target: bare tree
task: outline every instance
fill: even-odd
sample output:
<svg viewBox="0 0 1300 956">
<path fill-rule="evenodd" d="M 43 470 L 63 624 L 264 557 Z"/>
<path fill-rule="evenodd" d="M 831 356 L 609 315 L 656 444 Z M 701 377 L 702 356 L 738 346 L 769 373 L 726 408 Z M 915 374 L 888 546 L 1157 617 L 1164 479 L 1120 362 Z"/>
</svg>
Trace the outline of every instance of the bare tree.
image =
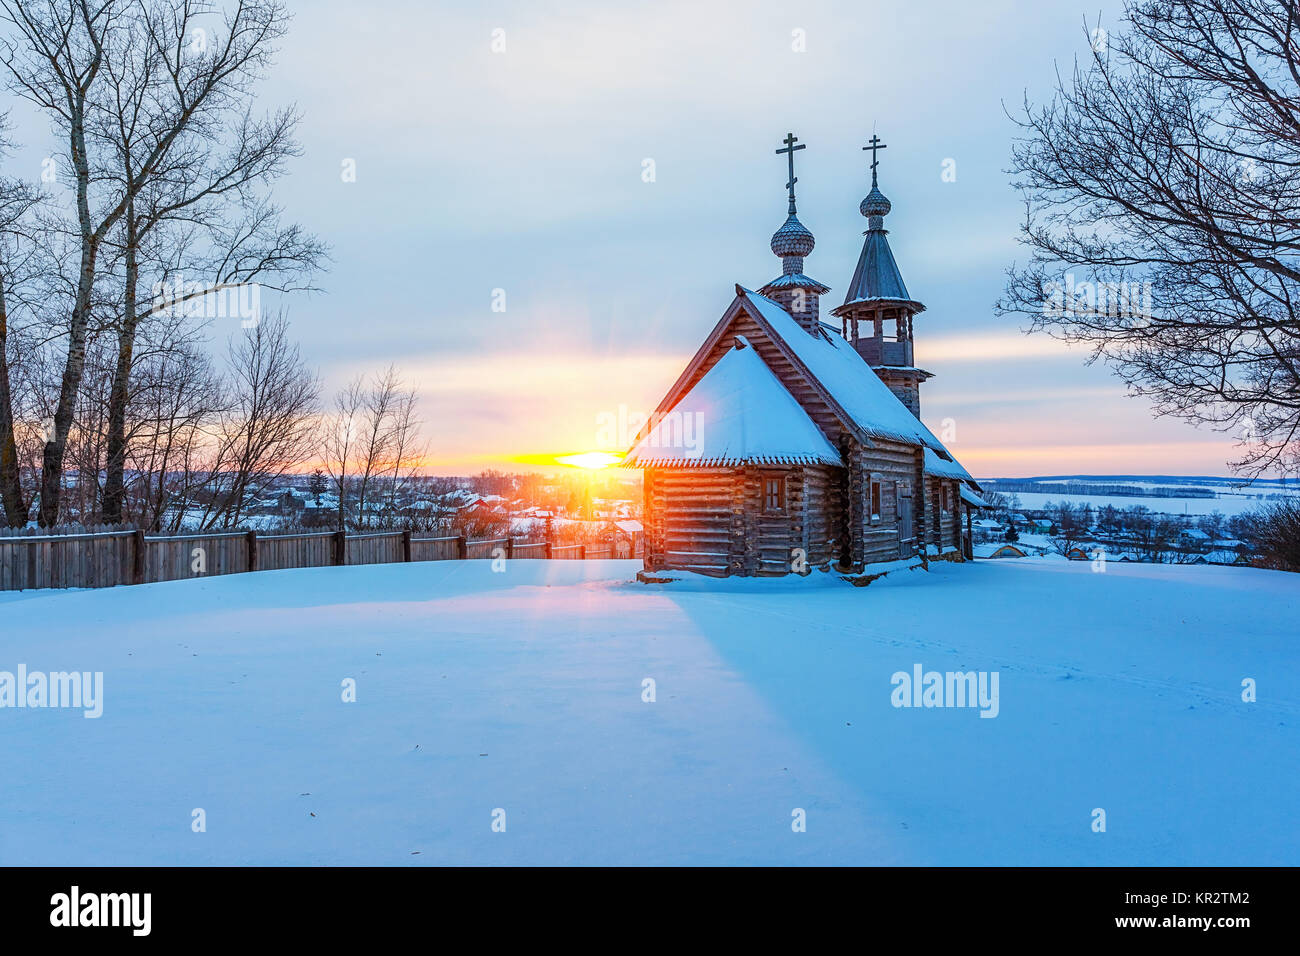
<svg viewBox="0 0 1300 956">
<path fill-rule="evenodd" d="M 388 476 L 389 484 L 386 512 L 388 519 L 387 526 L 392 527 L 396 523 L 401 501 L 405 498 L 416 473 L 428 451 L 428 443 L 420 440 L 420 430 L 423 423 L 418 417 L 418 393 L 413 389 L 400 391 L 395 403 L 392 418 L 391 441 L 392 473 Z"/>
<path fill-rule="evenodd" d="M 1300 505 L 1295 498 L 1285 498 L 1278 502 L 1267 505 L 1258 511 L 1244 515 L 1242 523 L 1247 543 L 1254 554 L 1258 564 L 1273 569 L 1300 572 Z"/>
<path fill-rule="evenodd" d="M 455 516 L 460 509 L 461 501 L 457 494 L 460 490 L 459 484 L 455 479 L 446 477 L 434 477 L 424 482 L 423 508 L 410 517 L 407 523 L 412 530 L 429 531 L 442 535 L 449 534 L 453 528 Z"/>
<path fill-rule="evenodd" d="M 41 268 L 34 245 L 30 240 L 31 213 L 40 198 L 35 190 L 18 180 L 0 176 L 0 508 L 8 525 L 17 527 L 26 524 L 29 506 L 22 486 L 18 447 L 15 429 L 16 405 L 13 395 L 10 366 L 16 364 L 20 340 L 18 335 L 10 336 L 10 306 L 21 302 L 34 272 Z M 0 117 L 0 134 L 5 128 L 4 118 Z M 0 151 L 9 145 L 0 138 Z"/>
<path fill-rule="evenodd" d="M 471 479 L 471 485 L 476 493 L 484 495 L 494 495 L 507 496 L 513 493 L 514 487 L 514 477 L 496 469 L 485 469 Z"/>
<path fill-rule="evenodd" d="M 457 514 L 456 525 L 460 534 L 472 539 L 488 539 L 504 537 L 510 535 L 511 523 L 509 516 L 503 513 L 477 509 L 471 509 Z"/>
<path fill-rule="evenodd" d="M 1056 533 L 1052 541 L 1055 550 L 1066 557 L 1086 538 L 1087 526 L 1082 519 L 1082 509 L 1064 500 L 1057 505 L 1047 504 L 1046 509 L 1054 524 Z"/>
<path fill-rule="evenodd" d="M 66 327 L 67 347 L 50 437 L 43 452 L 39 519 L 44 526 L 58 522 L 67 441 L 84 372 L 96 283 L 106 242 L 125 217 L 134 218 L 136 201 L 157 176 L 169 169 L 186 132 L 220 120 L 236 94 L 269 63 L 272 45 L 284 33 L 286 18 L 281 0 L 236 0 L 223 19 L 221 36 L 212 30 L 210 47 L 195 51 L 181 43 L 195 17 L 210 10 L 201 0 L 0 0 L 0 17 L 14 29 L 0 44 L 0 60 L 8 74 L 12 91 L 48 114 L 65 143 L 75 191 L 75 235 L 78 251 L 74 294 Z M 110 164 L 93 132 L 100 118 L 116 114 L 119 107 L 140 111 L 139 152 L 127 167 L 135 173 L 117 180 L 100 175 Z M 174 74 L 160 78 L 133 58 L 145 49 L 147 64 L 174 63 Z M 168 83 L 168 98 L 140 92 L 141 86 L 151 89 L 155 77 Z M 127 79 L 128 88 L 113 95 L 109 75 Z"/>
<path fill-rule="evenodd" d="M 348 514 L 346 498 L 354 492 L 356 500 L 355 527 L 365 528 L 377 523 L 389 528 L 396 524 L 399 499 L 409 484 L 425 450 L 419 441 L 420 421 L 417 416 L 418 394 L 405 386 L 397 369 L 391 366 L 368 381 L 361 375 L 349 382 L 335 398 L 333 415 L 325 425 L 322 440 L 326 468 L 339 498 L 339 527 L 346 527 Z"/>
<path fill-rule="evenodd" d="M 1126 536 L 1137 553 L 1148 561 L 1159 563 L 1170 560 L 1173 544 L 1179 529 L 1169 516 L 1153 513 L 1144 506 L 1131 506 L 1122 513 Z"/>
<path fill-rule="evenodd" d="M 229 369 L 222 386 L 229 399 L 218 418 L 205 490 L 208 500 L 198 524 L 203 528 L 239 526 L 251 501 L 261 496 L 281 476 L 310 460 L 314 447 L 319 384 L 314 374 L 304 366 L 298 347 L 288 338 L 288 323 L 282 314 L 264 319 L 230 343 Z"/>
<path fill-rule="evenodd" d="M 1031 328 L 1091 346 L 1093 358 L 1109 362 L 1134 393 L 1152 398 L 1157 412 L 1237 432 L 1244 454 L 1233 466 L 1252 476 L 1272 467 L 1291 472 L 1300 467 L 1300 317 L 1296 310 L 1300 287 L 1300 161 L 1300 24 L 1295 3 L 1272 0 L 1128 0 L 1125 27 L 1109 34 L 1095 30 L 1091 56 L 1058 84 L 1052 101 L 1037 107 L 1026 101 L 1010 168 L 1027 204 L 1023 241 L 1032 253 L 1025 268 L 1012 268 L 1000 310 L 1031 315 Z"/>
<path fill-rule="evenodd" d="M 0 61 L 9 72 L 11 91 L 49 113 L 66 142 L 75 179 L 75 211 L 80 247 L 75 296 L 67 328 L 68 344 L 58 403 L 54 418 L 54 431 L 44 448 L 40 511 L 43 526 L 57 523 L 64 453 L 84 368 L 97 258 L 104 235 L 121 214 L 124 203 L 109 203 L 106 214 L 92 208 L 90 163 L 86 140 L 86 126 L 92 92 L 95 88 L 119 11 L 116 5 L 75 0 L 48 4 L 0 0 L 0 8 L 15 31 L 0 44 Z"/>
<path fill-rule="evenodd" d="M 347 384 L 335 397 L 333 413 L 323 426 L 322 444 L 324 451 L 324 466 L 337 494 L 338 504 L 338 530 L 346 530 L 348 513 L 347 499 L 351 478 L 350 468 L 357 453 L 358 437 L 365 398 L 364 378 L 359 376 Z"/>
<path fill-rule="evenodd" d="M 206 481 L 206 473 L 198 470 L 207 449 L 211 447 L 210 426 L 225 405 L 219 376 L 206 349 L 186 319 L 149 323 L 132 363 L 132 388 L 125 431 L 127 461 L 133 480 L 124 486 L 122 519 L 136 522 L 136 526 L 157 530 L 178 530 Z"/>
<path fill-rule="evenodd" d="M 394 415 L 400 400 L 401 382 L 395 370 L 391 365 L 384 373 L 377 375 L 363 394 L 357 450 L 358 526 L 364 528 L 371 524 L 367 505 L 374 484 L 387 469 L 392 454 L 394 435 Z"/>
<path fill-rule="evenodd" d="M 124 193 L 142 177 L 146 185 L 130 200 L 113 238 L 122 274 L 122 301 L 117 323 L 117 357 L 109 408 L 103 520 L 112 524 L 121 521 L 126 447 L 125 427 L 135 335 L 141 323 L 163 312 L 183 311 L 251 283 L 277 291 L 303 287 L 301 282 L 325 257 L 323 245 L 295 225 L 281 226 L 279 209 L 270 203 L 265 192 L 282 173 L 284 160 L 301 152 L 291 136 L 299 116 L 287 109 L 261 120 L 252 119 L 249 110 L 264 56 L 250 56 L 224 80 L 224 88 L 177 136 L 165 162 L 150 171 L 139 167 L 156 135 L 157 116 L 173 116 L 177 92 L 222 63 L 219 47 L 195 49 L 196 20 L 206 11 L 181 5 L 147 7 L 125 32 L 121 62 L 106 62 L 104 84 L 112 100 L 92 128 L 93 138 L 112 164 L 102 175 Z M 152 278 L 153 296 L 140 306 L 147 279 Z"/>
</svg>

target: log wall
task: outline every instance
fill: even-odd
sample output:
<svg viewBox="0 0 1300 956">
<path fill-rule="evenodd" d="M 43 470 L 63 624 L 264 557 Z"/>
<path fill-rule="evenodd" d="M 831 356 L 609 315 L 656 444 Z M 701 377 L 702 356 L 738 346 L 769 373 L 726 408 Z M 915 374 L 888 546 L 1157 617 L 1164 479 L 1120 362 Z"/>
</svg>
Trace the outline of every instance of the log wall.
<svg viewBox="0 0 1300 956">
<path fill-rule="evenodd" d="M 741 468 L 665 468 L 645 470 L 645 561 L 647 570 L 678 569 L 713 575 L 782 575 L 792 572 L 800 549 L 809 567 L 838 561 L 843 537 L 842 490 L 844 468 L 827 466 L 748 466 Z M 769 477 L 785 479 L 785 508 L 779 512 L 766 510 L 765 483 Z"/>
<path fill-rule="evenodd" d="M 646 568 L 690 570 L 713 575 L 765 575 L 790 573 L 794 549 L 802 549 L 810 566 L 847 561 L 852 570 L 927 553 L 941 553 L 950 548 L 961 549 L 961 508 L 942 509 L 942 489 L 949 488 L 950 501 L 958 501 L 958 481 L 923 474 L 923 456 L 918 447 L 883 439 L 866 448 L 846 435 L 841 442 L 842 455 L 850 467 L 806 466 L 723 468 L 662 468 L 645 470 Z M 786 478 L 786 511 L 772 514 L 765 510 L 764 481 L 768 475 Z M 880 482 L 879 512 L 872 514 L 871 482 Z M 906 535 L 903 499 L 912 501 L 911 535 Z"/>
<path fill-rule="evenodd" d="M 719 576 L 735 572 L 744 562 L 743 548 L 733 548 L 733 540 L 743 534 L 743 516 L 735 510 L 744 494 L 743 479 L 738 469 L 712 468 L 687 468 L 683 469 L 651 469 L 646 472 L 646 497 L 650 507 L 645 546 L 647 569 L 682 568 Z"/>
</svg>

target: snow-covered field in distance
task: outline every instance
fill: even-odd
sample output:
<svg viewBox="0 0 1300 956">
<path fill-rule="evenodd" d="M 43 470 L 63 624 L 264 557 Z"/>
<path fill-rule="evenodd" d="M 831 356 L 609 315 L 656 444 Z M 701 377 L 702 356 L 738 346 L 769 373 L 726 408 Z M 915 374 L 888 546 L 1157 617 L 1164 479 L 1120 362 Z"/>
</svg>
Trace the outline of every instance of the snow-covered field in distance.
<svg viewBox="0 0 1300 956">
<path fill-rule="evenodd" d="M 502 574 L 477 561 L 278 571 L 111 590 L 1 594 L 0 669 L 104 671 L 103 717 L 87 720 L 76 710 L 0 709 L 0 864 L 140 864 L 1300 864 L 1300 829 L 1293 824 L 1300 748 L 1300 576 L 1245 568 L 1111 564 L 1099 575 L 1086 563 L 1021 558 L 901 572 L 859 589 L 832 578 L 632 583 L 639 562 L 513 561 Z M 999 714 L 988 720 L 971 708 L 894 708 L 891 676 L 920 664 L 925 670 L 998 672 Z M 1258 702 L 1242 702 L 1242 679 L 1257 681 Z M 356 679 L 356 703 L 341 701 L 344 679 Z M 191 832 L 194 809 L 205 811 L 207 832 Z M 807 832 L 792 832 L 794 810 L 806 811 Z M 1105 809 L 1107 832 L 1093 832 L 1094 809 Z M 506 832 L 492 832 L 494 810 L 505 810 Z M 655 702 L 643 701 L 645 679 L 655 680 Z"/>
<path fill-rule="evenodd" d="M 1265 499 L 1240 495 L 1224 495 L 1213 498 L 1191 497 L 1187 498 L 1108 495 L 1085 495 L 1061 493 L 1014 492 L 1019 496 L 1021 510 L 1036 510 L 1045 508 L 1049 503 L 1067 502 L 1073 505 L 1087 504 L 1098 510 L 1109 504 L 1120 511 L 1140 505 L 1153 512 L 1175 515 L 1202 516 L 1218 511 L 1226 517 L 1233 516 L 1258 509 L 1267 503 Z"/>
<path fill-rule="evenodd" d="M 1228 517 L 1259 509 L 1282 495 L 1300 495 L 1300 488 L 1294 480 L 1260 479 L 1248 485 L 1242 485 L 1239 479 L 1211 476 L 1106 476 L 1074 475 L 1016 479 L 980 479 L 986 489 L 1019 496 L 1021 510 L 1039 510 L 1051 503 L 1087 504 L 1096 509 L 1110 505 L 1121 510 L 1140 505 L 1154 512 L 1183 516 L 1203 516 L 1217 511 Z M 1114 486 L 1134 490 L 1147 489 L 1163 492 L 1158 495 L 1108 494 L 1099 486 Z M 1179 496 L 1178 491 L 1187 489 L 1208 489 L 1214 492 L 1213 498 L 1194 495 Z M 1015 488 L 1026 483 L 1034 483 L 1039 489 L 1025 491 Z M 1060 491 L 1052 489 L 1053 484 L 1062 486 Z M 1080 490 L 1081 485 L 1091 486 L 1085 491 Z"/>
</svg>

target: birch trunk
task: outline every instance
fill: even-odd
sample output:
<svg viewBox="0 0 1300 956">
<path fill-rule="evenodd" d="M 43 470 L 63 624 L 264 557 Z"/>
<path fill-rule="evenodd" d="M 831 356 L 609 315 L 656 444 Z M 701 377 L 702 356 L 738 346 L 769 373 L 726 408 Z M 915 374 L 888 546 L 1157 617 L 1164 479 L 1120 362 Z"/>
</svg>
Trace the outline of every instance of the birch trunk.
<svg viewBox="0 0 1300 956">
<path fill-rule="evenodd" d="M 20 478 L 7 357 L 8 318 L 6 292 L 3 277 L 0 275 L 0 504 L 3 508 L 7 524 L 13 528 L 27 524 L 28 504 L 24 499 Z"/>
</svg>

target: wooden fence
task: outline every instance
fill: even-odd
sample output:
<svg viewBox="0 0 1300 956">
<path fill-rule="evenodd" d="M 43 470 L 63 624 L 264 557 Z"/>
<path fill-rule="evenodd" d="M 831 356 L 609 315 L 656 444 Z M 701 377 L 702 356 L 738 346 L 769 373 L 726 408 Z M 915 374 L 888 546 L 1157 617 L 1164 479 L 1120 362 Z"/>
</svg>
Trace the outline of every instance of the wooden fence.
<svg viewBox="0 0 1300 956">
<path fill-rule="evenodd" d="M 0 536 L 0 591 L 46 588 L 96 588 L 177 580 L 233 573 L 328 566 L 473 559 L 605 559 L 616 555 L 613 546 L 562 546 L 504 538 L 467 541 L 465 537 L 418 537 L 406 531 L 353 534 L 325 532 L 262 535 L 249 531 L 155 537 L 131 530 L 74 534 Z"/>
</svg>

